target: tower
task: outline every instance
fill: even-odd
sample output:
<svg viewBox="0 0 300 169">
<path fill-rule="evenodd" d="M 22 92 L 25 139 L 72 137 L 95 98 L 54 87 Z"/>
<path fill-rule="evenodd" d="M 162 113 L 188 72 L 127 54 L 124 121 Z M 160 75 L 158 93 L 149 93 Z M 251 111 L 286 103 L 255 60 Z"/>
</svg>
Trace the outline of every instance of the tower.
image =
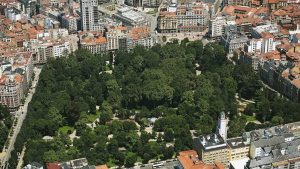
<svg viewBox="0 0 300 169">
<path fill-rule="evenodd" d="M 97 31 L 100 29 L 99 26 L 99 19 L 98 4 L 98 0 L 82 0 L 80 1 L 81 11 L 81 21 L 82 31 Z"/>
<path fill-rule="evenodd" d="M 222 112 L 221 111 L 220 116 L 218 119 L 217 129 L 217 133 L 221 135 L 220 136 L 224 139 L 224 142 L 227 138 L 227 134 L 228 126 L 229 119 L 227 118 L 226 117 L 224 112 Z"/>
</svg>

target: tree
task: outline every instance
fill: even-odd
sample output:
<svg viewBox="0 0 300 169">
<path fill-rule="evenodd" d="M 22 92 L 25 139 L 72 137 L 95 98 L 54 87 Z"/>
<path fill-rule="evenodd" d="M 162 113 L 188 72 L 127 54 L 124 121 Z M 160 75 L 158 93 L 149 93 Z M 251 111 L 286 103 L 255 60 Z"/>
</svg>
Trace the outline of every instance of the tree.
<svg viewBox="0 0 300 169">
<path fill-rule="evenodd" d="M 260 128 L 259 124 L 257 124 L 253 122 L 251 122 L 247 123 L 247 125 L 245 126 L 245 130 L 246 132 L 255 130 L 260 129 Z"/>
<path fill-rule="evenodd" d="M 157 142 L 160 143 L 162 142 L 162 135 L 163 134 L 159 133 L 157 138 Z"/>
<path fill-rule="evenodd" d="M 99 119 L 101 124 L 105 124 L 109 121 L 110 121 L 112 117 L 110 116 L 112 115 L 106 112 L 104 112 L 100 114 L 100 118 Z"/>
<path fill-rule="evenodd" d="M 278 125 L 283 124 L 284 120 L 282 117 L 278 116 L 273 116 L 271 122 L 273 125 Z"/>
<path fill-rule="evenodd" d="M 126 158 L 124 154 L 125 153 L 120 152 L 119 151 L 116 155 L 115 159 L 117 160 L 117 165 L 120 166 L 124 165 L 125 159 Z"/>
<path fill-rule="evenodd" d="M 207 114 L 205 114 L 201 116 L 199 121 L 196 125 L 197 131 L 199 135 L 205 135 L 209 134 L 213 132 L 214 124 L 215 124 L 213 119 L 212 118 L 212 117 Z"/>
<path fill-rule="evenodd" d="M 170 80 L 161 70 L 157 69 L 146 69 L 143 73 L 143 88 L 142 90 L 143 94 L 143 98 L 148 101 L 149 105 L 148 106 L 152 107 L 160 103 L 161 102 L 169 102 L 172 100 L 173 94 L 174 89 L 173 88 L 169 86 L 170 82 Z"/>
<path fill-rule="evenodd" d="M 148 132 L 142 131 L 141 134 L 140 138 L 143 145 L 144 144 L 148 143 L 149 139 L 150 141 L 151 135 L 151 134 L 146 133 Z"/>
<path fill-rule="evenodd" d="M 171 147 L 164 147 L 162 151 L 163 151 L 163 158 L 165 159 L 169 159 L 173 157 L 174 153 L 174 147 L 170 146 Z"/>
<path fill-rule="evenodd" d="M 241 117 L 236 117 L 229 121 L 229 124 L 228 137 L 234 137 L 241 136 L 244 131 L 245 133 L 246 119 L 244 116 L 239 116 Z"/>
<path fill-rule="evenodd" d="M 233 76 L 237 83 L 238 89 L 240 96 L 246 99 L 253 99 L 256 93 L 262 86 L 261 82 L 259 80 L 259 76 L 256 74 L 254 72 L 250 66 L 248 65 L 243 64 L 239 65 L 236 65 L 233 72 Z"/>
<path fill-rule="evenodd" d="M 174 138 L 174 133 L 172 129 L 168 128 L 167 127 L 164 131 L 164 140 L 167 142 L 172 142 Z"/>
<path fill-rule="evenodd" d="M 120 106 L 121 100 L 121 93 L 120 88 L 116 80 L 114 79 L 110 80 L 109 79 L 106 83 L 107 91 L 107 100 L 112 106 L 113 107 L 119 108 L 118 107 Z"/>
<path fill-rule="evenodd" d="M 1 121 L 5 119 L 10 117 L 10 115 L 9 111 L 7 107 L 1 104 L 0 105 L 0 121 Z"/>
<path fill-rule="evenodd" d="M 133 167 L 134 165 L 137 160 L 137 155 L 135 153 L 129 152 L 126 156 L 125 163 L 125 167 Z"/>
<path fill-rule="evenodd" d="M 137 128 L 136 124 L 132 121 L 127 120 L 123 122 L 123 128 L 125 131 L 136 130 L 137 130 Z"/>
<path fill-rule="evenodd" d="M 197 81 L 196 85 L 197 84 L 195 92 L 194 97 L 198 111 L 199 109 L 201 113 L 205 113 L 208 111 L 209 105 L 209 98 L 213 95 L 214 89 L 211 83 L 204 75 L 199 75 Z"/>
<path fill-rule="evenodd" d="M 45 162 L 49 163 L 58 161 L 60 159 L 57 157 L 57 153 L 55 151 L 51 150 L 46 152 L 45 152 L 43 156 L 43 158 L 44 162 Z"/>
<path fill-rule="evenodd" d="M 3 147 L 5 143 L 8 136 L 8 132 L 9 132 L 8 128 L 0 123 L 0 149 L 3 149 Z"/>
</svg>

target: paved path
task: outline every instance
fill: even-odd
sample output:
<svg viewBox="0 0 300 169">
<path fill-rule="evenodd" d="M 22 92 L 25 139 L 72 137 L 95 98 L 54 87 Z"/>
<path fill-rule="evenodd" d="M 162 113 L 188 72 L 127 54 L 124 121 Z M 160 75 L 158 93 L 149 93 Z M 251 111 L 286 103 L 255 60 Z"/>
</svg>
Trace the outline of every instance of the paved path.
<svg viewBox="0 0 300 169">
<path fill-rule="evenodd" d="M 17 168 L 15 169 L 22 169 L 23 163 L 24 162 L 23 159 L 26 149 L 26 146 L 24 145 L 21 153 L 19 157 L 17 158 L 19 158 Z"/>
<path fill-rule="evenodd" d="M 1 162 L 0 169 L 5 169 L 8 167 L 7 164 L 11 155 L 11 153 L 14 148 L 14 144 L 16 140 L 18 133 L 19 133 L 24 120 L 26 118 L 28 107 L 29 102 L 32 100 L 32 97 L 35 92 L 37 83 L 39 79 L 39 75 L 41 71 L 41 68 L 39 68 L 35 67 L 34 70 L 35 76 L 33 81 L 32 82 L 32 89 L 30 89 L 27 97 L 25 100 L 24 106 L 21 106 L 15 113 L 15 115 L 17 119 L 17 124 L 16 126 L 12 128 L 11 132 L 13 132 L 13 134 L 9 134 L 8 142 L 9 142 L 8 146 L 6 148 L 6 146 L 4 147 L 2 152 L 5 152 L 5 156 L 1 159 Z"/>
</svg>

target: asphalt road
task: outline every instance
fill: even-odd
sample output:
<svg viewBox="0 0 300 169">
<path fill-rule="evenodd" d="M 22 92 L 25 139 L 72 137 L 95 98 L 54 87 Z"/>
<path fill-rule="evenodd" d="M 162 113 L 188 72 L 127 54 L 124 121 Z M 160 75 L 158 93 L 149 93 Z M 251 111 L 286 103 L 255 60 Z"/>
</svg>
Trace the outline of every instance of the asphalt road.
<svg viewBox="0 0 300 169">
<path fill-rule="evenodd" d="M 41 68 L 39 68 L 35 67 L 34 69 L 35 77 L 33 81 L 32 82 L 32 89 L 30 89 L 27 97 L 26 97 L 24 105 L 19 108 L 15 113 L 15 115 L 18 119 L 17 120 L 17 124 L 12 131 L 13 133 L 11 137 L 9 137 L 9 143 L 8 147 L 4 147 L 2 152 L 6 153 L 5 154 L 5 155 L 1 160 L 1 167 L 0 169 L 6 169 L 8 161 L 11 155 L 11 152 L 14 148 L 14 144 L 16 140 L 16 138 L 18 134 L 19 133 L 24 120 L 26 118 L 28 107 L 29 102 L 32 100 L 32 97 L 35 92 L 36 86 L 39 79 L 39 75 L 41 71 Z"/>
<path fill-rule="evenodd" d="M 155 169 L 174 169 L 174 167 L 179 165 L 179 163 L 176 159 L 176 161 L 170 160 L 166 160 L 168 161 L 164 161 L 164 165 L 158 168 Z M 147 164 L 143 165 L 134 167 L 134 169 L 153 169 L 153 164 Z"/>
</svg>

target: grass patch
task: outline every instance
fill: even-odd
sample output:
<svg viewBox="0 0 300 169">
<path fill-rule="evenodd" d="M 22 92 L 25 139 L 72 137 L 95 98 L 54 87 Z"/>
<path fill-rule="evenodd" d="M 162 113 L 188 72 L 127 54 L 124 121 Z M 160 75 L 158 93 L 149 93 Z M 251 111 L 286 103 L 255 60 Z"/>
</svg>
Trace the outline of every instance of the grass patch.
<svg viewBox="0 0 300 169">
<path fill-rule="evenodd" d="M 254 116 L 243 115 L 246 117 L 247 122 L 251 122 L 256 120 L 256 117 Z"/>
<path fill-rule="evenodd" d="M 93 123 L 98 117 L 99 119 L 100 114 L 100 110 L 99 112 L 97 109 L 96 114 L 89 114 L 87 115 L 87 119 L 88 123 Z"/>
<path fill-rule="evenodd" d="M 147 14 L 153 15 L 157 13 L 153 10 L 154 11 L 148 11 Z"/>
<path fill-rule="evenodd" d="M 143 159 L 139 156 L 137 156 L 137 162 L 138 162 L 142 163 L 143 161 Z"/>
<path fill-rule="evenodd" d="M 115 164 L 113 159 L 110 158 L 108 162 L 107 161 L 107 166 L 110 168 L 116 166 L 116 164 Z"/>
<path fill-rule="evenodd" d="M 59 128 L 59 132 L 66 134 L 69 134 L 70 132 L 73 133 L 74 129 L 73 127 L 68 126 L 64 126 Z M 69 133 L 67 132 L 70 131 Z"/>
</svg>

